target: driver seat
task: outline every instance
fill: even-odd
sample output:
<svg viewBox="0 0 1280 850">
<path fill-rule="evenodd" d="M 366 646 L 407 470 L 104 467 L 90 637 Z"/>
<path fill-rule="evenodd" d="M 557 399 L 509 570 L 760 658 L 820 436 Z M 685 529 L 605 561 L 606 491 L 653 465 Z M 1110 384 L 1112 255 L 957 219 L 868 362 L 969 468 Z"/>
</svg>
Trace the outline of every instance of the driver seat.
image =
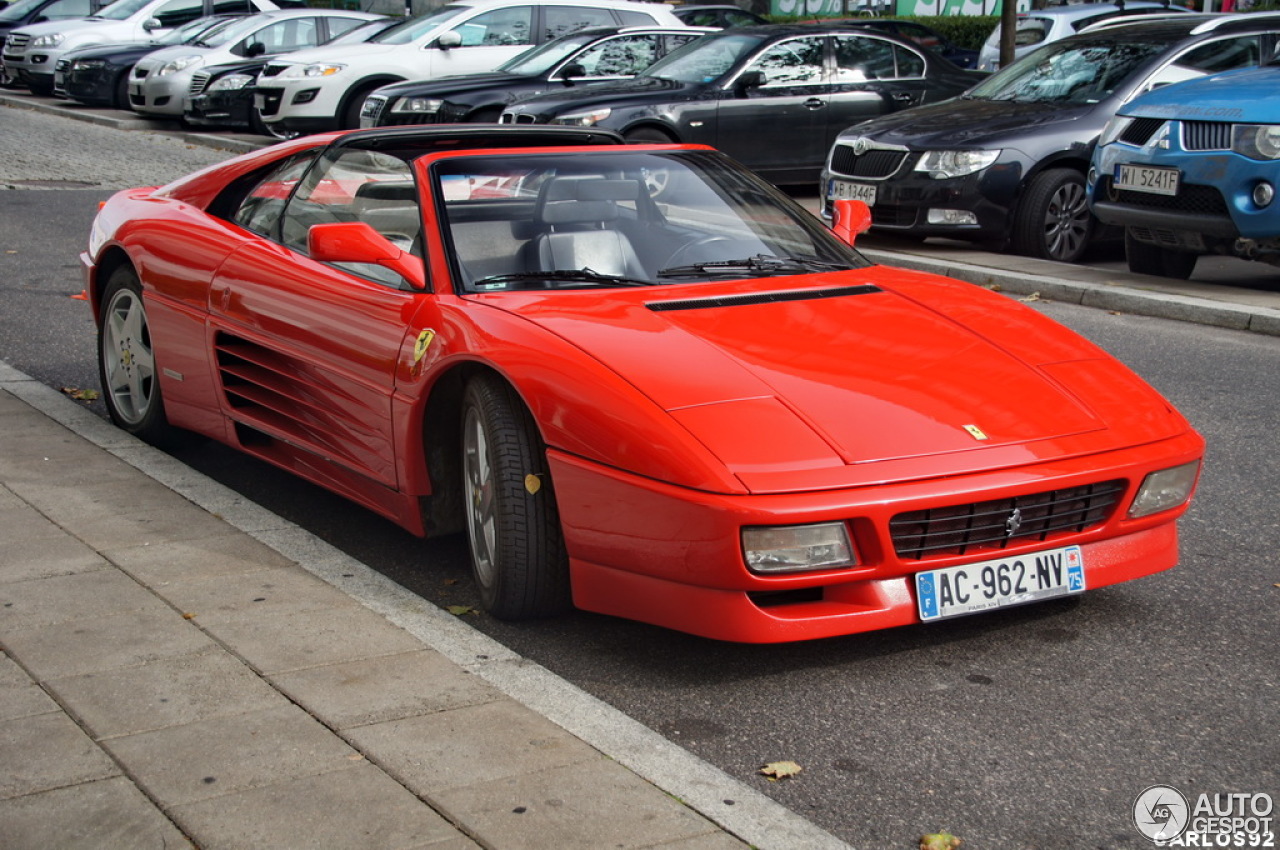
<svg viewBox="0 0 1280 850">
<path fill-rule="evenodd" d="M 532 253 L 539 271 L 588 269 L 597 273 L 642 279 L 647 279 L 647 274 L 627 236 L 613 226 L 619 215 L 618 200 L 637 200 L 641 188 L 638 181 L 592 177 L 561 177 L 548 180 L 541 190 L 535 213 L 540 232 L 533 240 Z"/>
</svg>

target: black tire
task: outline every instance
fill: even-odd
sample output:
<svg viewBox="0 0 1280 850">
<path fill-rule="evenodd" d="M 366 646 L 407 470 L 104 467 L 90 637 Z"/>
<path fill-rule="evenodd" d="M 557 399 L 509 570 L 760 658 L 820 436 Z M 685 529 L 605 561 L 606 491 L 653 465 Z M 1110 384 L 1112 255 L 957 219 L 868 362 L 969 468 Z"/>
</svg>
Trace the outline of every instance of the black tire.
<svg viewBox="0 0 1280 850">
<path fill-rule="evenodd" d="M 38 82 L 33 80 L 29 82 L 28 87 L 33 95 L 44 97 L 49 97 L 53 96 L 53 86 L 52 82 Z"/>
<path fill-rule="evenodd" d="M 1126 228 L 1125 237 L 1125 255 L 1130 272 L 1183 280 L 1189 279 L 1197 263 L 1198 254 L 1171 250 L 1138 241 Z"/>
<path fill-rule="evenodd" d="M 149 324 L 140 282 L 133 268 L 127 265 L 114 270 L 104 289 L 98 337 L 99 372 L 106 407 L 113 422 L 122 429 L 152 444 L 163 445 L 171 443 L 177 434 L 166 418 L 158 377 L 159 373 L 149 331 Z"/>
<path fill-rule="evenodd" d="M 462 408 L 462 458 L 464 503 L 473 570 L 484 610 L 501 619 L 524 619 L 556 615 L 572 608 L 568 564 L 544 445 L 530 413 L 511 387 L 498 378 L 486 376 L 471 380 L 464 392 Z"/>
<path fill-rule="evenodd" d="M 1084 176 L 1076 170 L 1061 168 L 1048 170 L 1033 179 L 1017 211 L 1012 234 L 1012 246 L 1015 252 L 1028 256 L 1068 263 L 1078 262 L 1086 251 L 1097 222 L 1088 210 Z"/>
<path fill-rule="evenodd" d="M 341 125 L 340 129 L 358 129 L 360 125 L 360 115 L 366 97 L 383 84 L 367 84 L 353 91 L 344 104 L 340 115 Z"/>
<path fill-rule="evenodd" d="M 125 111 L 132 111 L 129 93 L 129 82 L 130 71 L 127 70 L 116 78 L 112 105 L 115 109 Z"/>
</svg>

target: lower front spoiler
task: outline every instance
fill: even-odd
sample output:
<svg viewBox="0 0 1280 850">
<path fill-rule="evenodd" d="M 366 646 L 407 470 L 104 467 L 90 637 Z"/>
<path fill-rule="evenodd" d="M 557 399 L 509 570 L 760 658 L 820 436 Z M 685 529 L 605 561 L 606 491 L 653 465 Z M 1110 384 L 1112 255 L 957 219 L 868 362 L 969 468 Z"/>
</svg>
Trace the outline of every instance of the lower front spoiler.
<svg viewBox="0 0 1280 850">
<path fill-rule="evenodd" d="M 695 586 L 570 559 L 574 604 L 580 609 L 632 619 L 717 640 L 751 643 L 789 642 L 846 635 L 920 622 L 912 575 L 832 584 L 815 589 L 818 598 L 761 605 L 747 592 Z M 1170 522 L 1138 532 L 1082 545 L 1087 590 L 1119 583 L 1171 568 L 1178 560 L 1177 526 Z"/>
</svg>

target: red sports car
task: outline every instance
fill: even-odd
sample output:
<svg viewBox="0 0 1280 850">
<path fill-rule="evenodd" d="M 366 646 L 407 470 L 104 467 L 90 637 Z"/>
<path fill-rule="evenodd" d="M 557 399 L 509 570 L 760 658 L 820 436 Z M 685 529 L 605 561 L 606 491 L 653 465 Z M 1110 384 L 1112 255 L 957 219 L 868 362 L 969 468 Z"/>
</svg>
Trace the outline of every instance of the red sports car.
<svg viewBox="0 0 1280 850">
<path fill-rule="evenodd" d="M 176 427 L 210 436 L 342 494 L 421 536 L 466 530 L 483 604 L 497 618 L 543 617 L 575 606 L 725 640 L 766 642 L 816 638 L 956 616 L 1073 593 L 1160 571 L 1177 562 L 1177 524 L 1197 481 L 1204 442 L 1170 404 L 1107 353 L 1022 304 L 960 281 L 868 263 L 851 245 L 869 215 L 857 201 L 840 201 L 834 232 L 753 174 L 705 146 L 621 145 L 615 135 L 578 127 L 475 126 L 383 129 L 307 137 L 233 159 L 165 186 L 120 192 L 100 210 L 83 260 L 98 330 L 102 380 L 111 418 L 136 436 L 160 442 Z"/>
</svg>

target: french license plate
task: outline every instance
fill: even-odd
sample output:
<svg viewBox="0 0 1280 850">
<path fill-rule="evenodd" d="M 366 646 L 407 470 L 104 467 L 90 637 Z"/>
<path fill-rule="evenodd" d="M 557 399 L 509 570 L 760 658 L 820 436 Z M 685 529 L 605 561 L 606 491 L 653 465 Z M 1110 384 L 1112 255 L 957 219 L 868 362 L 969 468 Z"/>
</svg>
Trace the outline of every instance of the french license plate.
<svg viewBox="0 0 1280 850">
<path fill-rule="evenodd" d="M 1177 196 L 1179 184 L 1179 170 L 1172 168 L 1167 168 L 1121 164 L 1117 166 L 1113 181 L 1115 188 L 1169 196 Z"/>
<path fill-rule="evenodd" d="M 917 573 L 915 579 L 919 616 L 925 622 L 965 615 L 1082 592 L 1086 589 L 1082 551 L 1078 545 Z"/>
<path fill-rule="evenodd" d="M 830 200 L 860 200 L 871 206 L 875 204 L 877 192 L 877 186 L 834 179 L 829 181 L 828 196 Z"/>
</svg>

